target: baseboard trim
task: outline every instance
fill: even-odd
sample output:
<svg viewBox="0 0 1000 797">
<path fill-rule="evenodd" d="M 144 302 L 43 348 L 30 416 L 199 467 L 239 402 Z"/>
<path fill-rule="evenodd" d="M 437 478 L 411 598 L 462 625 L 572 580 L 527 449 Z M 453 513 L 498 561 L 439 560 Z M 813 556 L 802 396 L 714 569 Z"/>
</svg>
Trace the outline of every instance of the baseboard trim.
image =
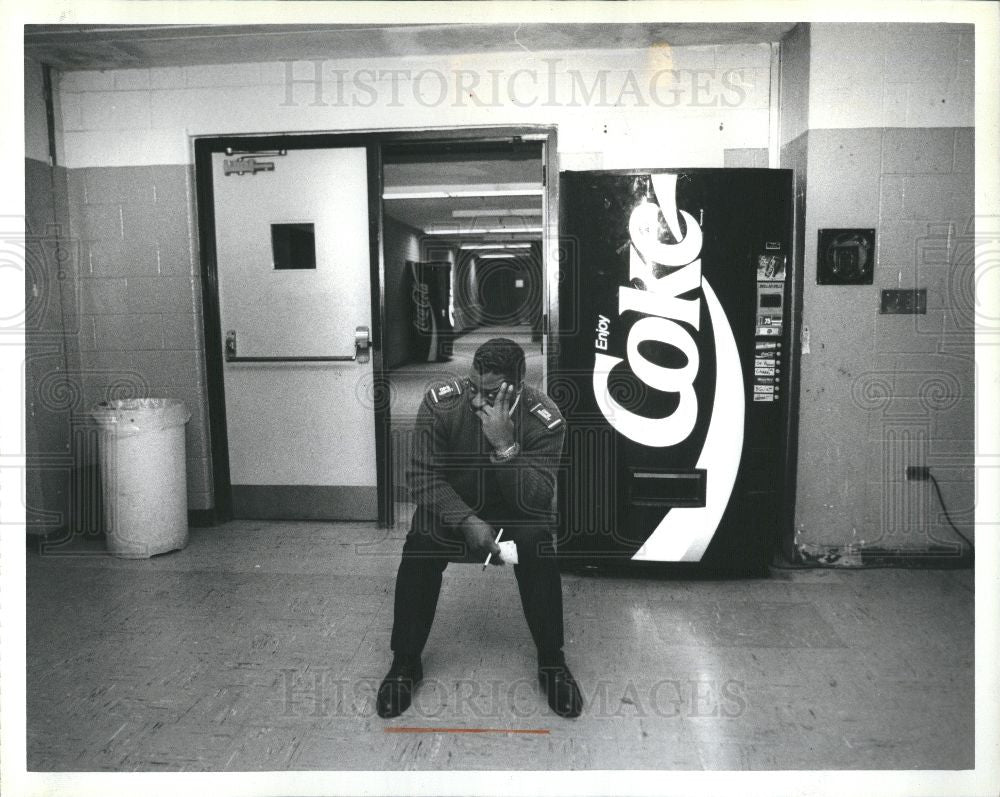
<svg viewBox="0 0 1000 797">
<path fill-rule="evenodd" d="M 373 486 L 232 485 L 233 518 L 241 519 L 377 521 L 378 517 L 377 487 Z"/>
<path fill-rule="evenodd" d="M 214 526 L 218 524 L 216 513 L 214 508 L 210 509 L 188 510 L 188 523 L 189 527 L 201 528 Z"/>
<path fill-rule="evenodd" d="M 957 543 L 954 547 L 943 545 L 931 545 L 919 547 L 901 547 L 879 546 L 854 547 L 803 545 L 793 545 L 792 564 L 802 567 L 816 567 L 849 569 L 870 568 L 968 569 L 974 565 L 974 551 L 966 545 Z"/>
</svg>

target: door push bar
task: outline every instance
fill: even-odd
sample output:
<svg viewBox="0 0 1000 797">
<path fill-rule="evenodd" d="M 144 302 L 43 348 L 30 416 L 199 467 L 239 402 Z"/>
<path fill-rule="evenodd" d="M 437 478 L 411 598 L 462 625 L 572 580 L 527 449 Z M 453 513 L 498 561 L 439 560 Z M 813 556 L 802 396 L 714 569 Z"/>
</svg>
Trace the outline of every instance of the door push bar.
<svg viewBox="0 0 1000 797">
<path fill-rule="evenodd" d="M 235 363 L 292 363 L 315 362 L 345 362 L 356 361 L 360 363 L 368 363 L 370 356 L 370 335 L 369 328 L 365 326 L 357 326 L 355 333 L 355 353 L 351 355 L 327 356 L 288 356 L 284 357 L 268 356 L 237 356 L 236 330 L 227 330 L 225 344 L 225 361 Z"/>
</svg>

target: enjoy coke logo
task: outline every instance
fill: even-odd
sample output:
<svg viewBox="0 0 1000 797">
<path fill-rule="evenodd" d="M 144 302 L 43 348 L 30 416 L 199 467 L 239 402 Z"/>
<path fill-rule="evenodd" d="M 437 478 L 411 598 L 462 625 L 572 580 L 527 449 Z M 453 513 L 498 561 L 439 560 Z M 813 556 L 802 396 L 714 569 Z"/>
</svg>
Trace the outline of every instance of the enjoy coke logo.
<svg viewBox="0 0 1000 797">
<path fill-rule="evenodd" d="M 618 295 L 618 314 L 633 310 L 644 315 L 629 330 L 626 347 L 628 364 L 634 375 L 647 385 L 661 391 L 679 394 L 678 406 L 664 417 L 652 418 L 636 414 L 616 401 L 609 391 L 608 383 L 612 369 L 624 361 L 607 353 L 611 321 L 604 315 L 598 317 L 593 387 L 598 407 L 614 429 L 631 440 L 652 447 L 672 446 L 684 441 L 695 427 L 698 413 L 698 398 L 693 385 L 700 365 L 698 346 L 690 330 L 698 331 L 700 322 L 702 277 L 701 263 L 702 231 L 697 221 L 687 212 L 676 208 L 676 174 L 652 175 L 653 188 L 659 201 L 669 203 L 667 208 L 646 200 L 634 208 L 629 221 L 630 245 L 630 285 L 620 287 Z M 651 361 L 640 352 L 640 346 L 651 340 L 676 348 L 684 355 L 685 363 L 682 367 L 670 367 Z M 668 244 L 660 242 L 659 230 L 661 213 L 676 243 Z M 689 299 L 680 297 L 698 289 L 700 294 Z M 657 278 L 663 266 L 674 269 Z M 682 218 L 686 231 L 682 236 L 680 222 Z"/>
<path fill-rule="evenodd" d="M 642 446 L 662 449 L 682 443 L 698 435 L 699 399 L 712 405 L 700 411 L 707 424 L 694 468 L 708 472 L 704 506 L 669 506 L 632 559 L 655 561 L 699 561 L 713 538 L 732 494 L 742 458 L 746 406 L 742 364 L 730 321 L 708 278 L 702 275 L 702 228 L 690 214 L 677 208 L 677 174 L 651 174 L 650 179 L 658 203 L 643 201 L 632 211 L 629 222 L 629 284 L 618 287 L 618 316 L 628 311 L 641 315 L 628 331 L 624 353 L 633 376 L 650 387 L 678 396 L 676 407 L 657 418 L 639 414 L 619 404 L 609 390 L 610 372 L 626 360 L 607 352 L 622 350 L 613 344 L 613 319 L 601 314 L 597 320 L 593 390 L 600 411 L 617 433 Z M 680 356 L 655 363 L 643 354 L 650 342 L 657 348 L 672 347 Z M 698 380 L 699 395 L 694 388 L 702 358 L 714 360 L 714 378 Z M 685 468 L 690 463 L 676 461 L 664 450 L 661 465 Z M 661 218 L 669 230 L 674 244 L 660 241 Z M 700 330 L 703 306 L 711 333 Z"/>
</svg>

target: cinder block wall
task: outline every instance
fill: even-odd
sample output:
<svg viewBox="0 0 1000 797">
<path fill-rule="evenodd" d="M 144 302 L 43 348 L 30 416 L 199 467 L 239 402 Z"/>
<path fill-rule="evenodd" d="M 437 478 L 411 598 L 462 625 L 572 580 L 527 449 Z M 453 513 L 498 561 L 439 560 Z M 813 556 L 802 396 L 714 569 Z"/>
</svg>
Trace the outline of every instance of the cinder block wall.
<svg viewBox="0 0 1000 797">
<path fill-rule="evenodd" d="M 80 343 L 85 398 L 96 401 L 120 379 L 191 399 L 193 417 L 188 431 L 190 507 L 213 505 L 206 427 L 199 287 L 192 199 L 191 136 L 281 130 L 334 130 L 534 123 L 559 124 L 562 169 L 741 165 L 757 162 L 768 144 L 769 48 L 764 45 L 677 48 L 660 52 L 626 51 L 409 59 L 393 63 L 330 61 L 320 64 L 324 80 L 318 85 L 313 61 L 291 65 L 297 83 L 288 86 L 288 65 L 280 63 L 66 73 L 60 87 L 72 228 L 81 245 Z M 783 45 L 781 164 L 796 168 L 797 241 L 805 271 L 804 323 L 811 331 L 811 352 L 803 357 L 796 545 L 809 556 L 868 547 L 921 550 L 950 537 L 928 484 L 903 484 L 901 468 L 922 456 L 939 477 L 948 506 L 962 529 L 971 534 L 972 372 L 968 227 L 972 211 L 972 30 L 965 26 L 819 25 L 799 30 Z M 553 85 L 564 100 L 582 85 L 599 88 L 590 102 L 548 104 L 544 81 L 540 100 L 529 107 L 432 101 L 432 83 L 401 85 L 396 102 L 389 83 L 375 81 L 375 94 L 356 93 L 358 103 L 337 102 L 334 70 L 469 70 L 513 72 L 531 62 L 544 77 L 547 57 L 562 59 Z M 838 289 L 815 285 L 816 229 L 853 225 L 879 228 L 875 286 Z M 661 69 L 743 70 L 742 99 L 730 92 L 708 105 L 687 93 L 670 109 L 649 102 L 648 80 Z M 879 288 L 915 285 L 929 288 L 928 316 L 878 316 Z M 644 105 L 622 90 L 629 74 L 639 77 Z M 600 74 L 608 80 L 610 98 L 600 96 Z"/>
<path fill-rule="evenodd" d="M 659 47 L 638 49 L 479 53 L 373 59 L 329 59 L 160 68 L 142 68 L 66 72 L 60 81 L 66 161 L 69 168 L 191 163 L 190 136 L 298 131 L 336 131 L 496 125 L 558 124 L 560 169 L 586 169 L 673 166 L 723 166 L 725 151 L 768 148 L 771 49 L 769 44 L 728 44 L 715 46 Z"/>
<path fill-rule="evenodd" d="M 70 231 L 81 252 L 79 308 L 79 343 L 83 397 L 88 408 L 109 399 L 137 396 L 169 397 L 183 400 L 192 414 L 186 430 L 188 505 L 194 511 L 213 507 L 206 407 L 206 388 L 200 292 L 200 268 L 195 257 L 196 239 L 193 212 L 193 169 L 184 165 L 73 169 L 69 171 Z"/>
<path fill-rule="evenodd" d="M 84 409 L 78 341 L 79 251 L 69 233 L 69 206 L 66 168 L 51 163 L 41 65 L 25 60 L 25 209 L 24 228 L 25 313 L 22 319 L 7 319 L 12 326 L 22 322 L 25 330 L 24 398 L 25 402 L 26 516 L 28 533 L 43 534 L 63 530 L 75 525 L 75 530 L 97 530 L 96 505 L 81 494 L 75 472 L 74 420 Z M 7 231 L 15 240 L 22 232 L 14 222 Z"/>
<path fill-rule="evenodd" d="M 96 533 L 101 527 L 96 478 L 97 441 L 88 412 L 100 401 L 133 396 L 164 396 L 183 399 L 193 414 L 187 429 L 188 506 L 194 511 L 213 506 L 205 410 L 204 348 L 198 275 L 196 271 L 192 168 L 186 165 L 124 167 L 112 169 L 66 168 L 60 95 L 56 94 L 56 165 L 50 164 L 41 64 L 25 61 L 26 343 L 25 379 L 28 531 Z"/>
<path fill-rule="evenodd" d="M 68 235 L 67 170 L 28 156 L 25 160 L 25 322 L 26 332 L 24 377 L 26 450 L 28 474 L 26 489 L 27 526 L 30 533 L 47 533 L 70 525 L 70 506 L 76 498 L 73 489 L 73 416 L 84 410 L 78 350 L 75 336 L 78 256 Z"/>
<path fill-rule="evenodd" d="M 312 61 L 66 72 L 59 83 L 73 232 L 82 246 L 80 341 L 83 389 L 88 403 L 133 389 L 184 398 L 193 412 L 188 429 L 188 488 L 190 509 L 213 507 L 198 256 L 193 197 L 192 136 L 233 133 L 417 128 L 517 124 L 558 124 L 561 167 L 582 169 L 672 166 L 722 166 L 727 157 L 759 158 L 768 141 L 770 45 L 764 44 L 624 50 L 445 56 L 400 59 Z M 450 95 L 440 102 L 439 73 L 453 86 L 459 69 L 479 75 L 483 82 L 476 99 Z M 492 70 L 502 74 L 496 101 L 488 81 Z M 338 70 L 349 76 L 340 99 Z M 678 70 L 679 82 L 673 91 L 668 70 Z"/>
<path fill-rule="evenodd" d="M 930 483 L 905 481 L 908 465 L 928 465 L 938 481 L 952 518 L 966 537 L 974 537 L 974 340 L 972 236 L 974 232 L 973 117 L 973 33 L 969 25 L 814 25 L 798 28 L 783 44 L 781 165 L 796 169 L 797 240 L 804 262 L 803 326 L 808 329 L 810 351 L 802 355 L 797 499 L 794 547 L 800 556 L 854 563 L 862 551 L 905 555 L 937 550 L 958 540 L 947 524 Z M 830 227 L 876 227 L 877 252 L 873 286 L 816 285 L 817 230 Z M 879 315 L 879 296 L 883 288 L 927 288 L 927 315 Z"/>
</svg>

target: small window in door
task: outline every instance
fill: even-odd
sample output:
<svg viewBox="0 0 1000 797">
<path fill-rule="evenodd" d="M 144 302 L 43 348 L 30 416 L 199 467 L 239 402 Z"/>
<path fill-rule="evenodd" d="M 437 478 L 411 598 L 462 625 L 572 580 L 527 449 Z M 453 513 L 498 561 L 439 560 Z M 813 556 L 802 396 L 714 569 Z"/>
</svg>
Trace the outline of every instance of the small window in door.
<svg viewBox="0 0 1000 797">
<path fill-rule="evenodd" d="M 271 225 L 271 234 L 274 270 L 293 270 L 316 269 L 315 240 L 314 225 L 310 223 L 283 223 Z"/>
</svg>

